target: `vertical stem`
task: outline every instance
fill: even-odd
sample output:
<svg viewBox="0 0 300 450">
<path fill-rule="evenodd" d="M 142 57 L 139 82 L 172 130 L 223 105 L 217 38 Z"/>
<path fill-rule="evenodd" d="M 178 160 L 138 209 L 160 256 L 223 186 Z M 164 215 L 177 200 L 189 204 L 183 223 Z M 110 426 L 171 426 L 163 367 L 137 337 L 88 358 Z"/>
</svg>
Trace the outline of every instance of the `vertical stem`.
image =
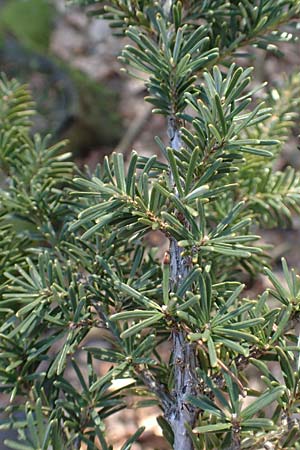
<svg viewBox="0 0 300 450">
<path fill-rule="evenodd" d="M 193 450 L 193 444 L 186 428 L 186 424 L 193 428 L 197 414 L 197 412 L 193 406 L 187 403 L 186 399 L 188 395 L 195 395 L 197 391 L 197 380 L 195 372 L 196 366 L 196 351 L 195 346 L 187 341 L 186 332 L 179 328 L 173 331 L 172 338 L 172 346 L 174 370 L 174 389 L 173 393 L 174 403 L 168 412 L 167 417 L 174 433 L 174 450 Z M 182 282 L 185 279 L 189 272 L 190 263 L 188 258 L 182 255 L 182 250 L 175 238 L 171 237 L 169 249 L 170 255 L 170 290 L 174 291 Z M 182 143 L 179 128 L 175 118 L 169 117 L 168 122 L 168 132 L 170 140 L 170 147 L 176 150 L 180 150 Z"/>
<path fill-rule="evenodd" d="M 197 416 L 197 412 L 195 408 L 186 401 L 188 395 L 196 394 L 198 385 L 195 371 L 196 367 L 196 352 L 195 345 L 188 342 L 186 332 L 179 327 L 172 333 L 172 347 L 174 370 L 174 386 L 173 395 L 174 403 L 167 412 L 166 415 L 174 434 L 174 450 L 193 450 L 193 442 L 187 430 L 186 425 L 193 427 Z M 190 269 L 190 262 L 188 258 L 182 255 L 182 250 L 175 238 L 171 237 L 169 249 L 170 257 L 170 290 L 173 291 L 181 284 L 188 274 Z M 180 150 L 182 146 L 182 141 L 180 133 L 180 125 L 175 115 L 173 107 L 174 115 L 168 116 L 168 133 L 170 141 L 169 144 L 172 149 L 176 150 Z M 171 17 L 174 0 L 162 0 L 162 5 L 166 14 Z M 174 185 L 172 174 L 170 175 L 171 183 Z"/>
<path fill-rule="evenodd" d="M 75 439 L 73 443 L 75 450 L 80 450 L 81 445 L 81 441 L 80 437 L 79 437 L 75 438 Z"/>
</svg>

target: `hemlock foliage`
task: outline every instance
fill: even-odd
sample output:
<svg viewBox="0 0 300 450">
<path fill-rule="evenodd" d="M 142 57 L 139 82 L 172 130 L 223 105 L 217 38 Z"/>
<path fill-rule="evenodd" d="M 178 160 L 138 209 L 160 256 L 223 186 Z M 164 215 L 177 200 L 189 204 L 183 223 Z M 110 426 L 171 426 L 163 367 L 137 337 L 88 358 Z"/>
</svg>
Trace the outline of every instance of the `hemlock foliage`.
<svg viewBox="0 0 300 450">
<path fill-rule="evenodd" d="M 300 74 L 291 75 L 280 89 L 270 88 L 261 102 L 252 83 L 252 68 L 239 68 L 234 61 L 236 55 L 251 53 L 252 46 L 279 53 L 278 43 L 294 40 L 292 31 L 300 12 L 300 1 L 170 1 L 162 2 L 113 0 L 102 10 L 101 2 L 78 0 L 72 3 L 91 6 L 93 15 L 104 14 L 119 35 L 125 33 L 132 43 L 125 46 L 121 58 L 131 74 L 144 78 L 153 112 L 165 116 L 170 141 L 168 145 L 156 138 L 162 157 L 145 157 L 133 151 L 126 165 L 122 154 L 115 153 L 92 172 L 81 173 L 63 152 L 64 142 L 50 146 L 49 140 L 30 134 L 30 121 L 34 108 L 28 88 L 2 75 L 0 83 L 0 161 L 2 173 L 0 221 L 1 246 L 0 359 L 1 392 L 8 395 L 0 430 L 12 428 L 18 430 L 19 440 L 5 442 L 9 448 L 31 450 L 95 448 L 112 449 L 105 431 L 105 418 L 128 406 L 129 396 L 141 397 L 134 406 L 159 405 L 162 409 L 158 421 L 165 438 L 176 449 L 217 449 L 300 448 L 299 415 L 300 376 L 299 339 L 300 283 L 298 275 L 282 260 L 285 285 L 270 270 L 267 252 L 259 240 L 259 227 L 277 227 L 291 224 L 293 214 L 300 212 L 300 175 L 295 169 L 273 170 L 295 122 L 299 121 Z M 243 295 L 245 273 L 253 277 L 264 272 L 273 286 L 255 299 Z M 162 232 L 171 243 L 162 261 L 147 246 L 144 237 L 152 230 Z M 142 427 L 123 445 L 122 450 L 130 449 L 144 431 Z M 111 362 L 111 369 L 99 375 L 99 361 Z M 161 355 L 159 344 L 169 342 L 169 356 Z M 90 347 L 88 337 L 93 332 L 98 341 Z M 260 380 L 259 387 L 251 385 L 253 376 Z M 126 379 L 126 383 L 117 388 L 114 381 Z M 291 29 L 282 31 L 281 26 L 288 23 Z"/>
</svg>

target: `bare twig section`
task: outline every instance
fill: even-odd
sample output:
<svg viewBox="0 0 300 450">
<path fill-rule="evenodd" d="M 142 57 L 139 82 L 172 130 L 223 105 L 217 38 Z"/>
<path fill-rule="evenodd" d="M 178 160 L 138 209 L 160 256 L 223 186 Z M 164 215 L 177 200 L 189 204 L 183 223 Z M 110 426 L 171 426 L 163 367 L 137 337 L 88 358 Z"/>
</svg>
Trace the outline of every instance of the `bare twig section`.
<svg viewBox="0 0 300 450">
<path fill-rule="evenodd" d="M 197 378 L 195 372 L 197 364 L 196 351 L 196 345 L 188 342 L 187 338 L 187 334 L 183 329 L 173 330 L 172 339 L 172 344 L 174 371 L 174 390 L 173 395 L 174 399 L 174 403 L 172 407 L 166 414 L 174 434 L 174 450 L 193 450 L 193 444 L 187 430 L 186 425 L 193 427 L 197 416 L 197 410 L 191 405 L 186 400 L 188 396 L 196 394 L 198 389 Z M 182 250 L 175 238 L 170 238 L 170 245 L 169 249 L 170 257 L 170 290 L 174 291 L 182 282 L 188 274 L 190 269 L 190 262 L 187 257 L 182 255 Z M 170 117 L 168 121 L 168 133 L 170 141 L 170 147 L 175 150 L 180 150 L 182 143 L 179 128 L 175 118 Z M 171 183 L 173 181 L 171 176 Z"/>
<path fill-rule="evenodd" d="M 174 331 L 172 336 L 173 350 L 174 376 L 174 390 L 173 395 L 174 399 L 174 403 L 166 415 L 173 430 L 174 436 L 174 449 L 178 450 L 182 449 L 193 450 L 193 445 L 185 424 L 187 424 L 193 427 L 197 416 L 197 410 L 191 405 L 187 403 L 186 398 L 191 395 L 196 395 L 198 384 L 195 376 L 196 362 L 195 346 L 187 342 L 185 331 Z"/>
</svg>

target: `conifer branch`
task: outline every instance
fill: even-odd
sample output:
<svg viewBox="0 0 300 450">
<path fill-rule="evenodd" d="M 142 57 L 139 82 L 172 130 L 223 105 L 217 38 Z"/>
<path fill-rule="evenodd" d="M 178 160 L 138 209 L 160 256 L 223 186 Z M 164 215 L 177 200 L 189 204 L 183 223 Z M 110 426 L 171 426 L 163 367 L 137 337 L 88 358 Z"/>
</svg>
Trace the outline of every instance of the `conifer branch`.
<svg viewBox="0 0 300 450">
<path fill-rule="evenodd" d="M 297 116 L 299 85 L 295 75 L 283 89 L 272 90 L 265 103 L 250 106 L 255 90 L 250 90 L 252 68 L 211 66 L 227 51 L 226 58 L 245 42 L 267 49 L 269 44 L 292 40 L 291 35 L 277 31 L 278 25 L 299 13 L 299 0 L 269 1 L 229 1 L 216 0 L 192 1 L 111 0 L 103 15 L 134 44 L 124 47 L 122 60 L 134 74 L 144 72 L 149 93 L 145 100 L 154 106 L 153 112 L 165 116 L 168 146 L 157 137 L 156 141 L 164 157 L 164 163 L 155 156 L 145 157 L 132 152 L 125 164 L 124 155 L 115 152 L 92 172 L 88 171 L 73 179 L 74 165 L 62 153 L 63 143 L 48 147 L 47 141 L 30 135 L 30 119 L 34 107 L 27 88 L 4 77 L 0 79 L 0 164 L 7 177 L 0 193 L 0 374 L 1 390 L 10 399 L 1 409 L 7 417 L 1 424 L 0 429 L 19 429 L 19 441 L 5 441 L 10 448 L 53 449 L 88 447 L 111 450 L 110 437 L 106 435 L 106 419 L 127 406 L 126 398 L 133 394 L 145 397 L 134 406 L 160 405 L 164 415 L 157 420 L 167 441 L 175 450 L 256 449 L 265 446 L 296 448 L 300 438 L 298 415 L 300 390 L 299 351 L 300 277 L 282 260 L 283 280 L 275 275 L 265 261 L 265 249 L 259 245 L 258 225 L 275 226 L 289 223 L 300 210 L 299 172 L 289 168 L 274 172 L 273 166 Z M 265 273 L 272 287 L 253 299 L 245 297 L 241 271 L 252 274 Z M 162 263 L 143 238 L 152 230 L 161 230 L 170 241 Z M 122 450 L 129 450 L 145 430 L 141 426 L 124 442 Z M 95 361 L 109 362 L 109 369 L 102 375 L 95 368 Z M 253 370 L 262 383 L 254 390 L 248 376 Z M 100 5 L 96 0 L 77 0 L 77 4 Z M 167 342 L 170 354 L 160 354 L 161 344 Z M 87 343 L 90 335 L 98 337 L 93 347 Z"/>
</svg>

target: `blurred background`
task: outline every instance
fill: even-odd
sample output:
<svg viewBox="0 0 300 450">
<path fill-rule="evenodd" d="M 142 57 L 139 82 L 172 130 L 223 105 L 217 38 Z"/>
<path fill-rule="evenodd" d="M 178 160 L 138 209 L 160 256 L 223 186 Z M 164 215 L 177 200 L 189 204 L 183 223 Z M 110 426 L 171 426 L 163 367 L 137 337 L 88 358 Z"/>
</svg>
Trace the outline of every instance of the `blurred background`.
<svg viewBox="0 0 300 450">
<path fill-rule="evenodd" d="M 107 22 L 87 16 L 86 12 L 75 7 L 66 6 L 64 0 L 0 0 L 0 71 L 30 85 L 37 108 L 37 114 L 34 120 L 33 132 L 38 132 L 44 135 L 50 133 L 54 141 L 64 138 L 69 138 L 69 148 L 79 166 L 87 164 L 92 168 L 115 149 L 128 155 L 133 148 L 146 156 L 160 152 L 153 139 L 158 134 L 163 140 L 167 139 L 165 122 L 163 118 L 151 115 L 151 107 L 144 102 L 145 89 L 142 82 L 122 74 L 117 57 L 125 42 L 113 36 Z M 166 449 L 156 422 L 157 410 L 149 408 L 137 410 L 133 408 L 117 414 L 108 420 L 108 437 L 116 450 L 138 426 L 145 425 L 147 430 L 142 436 L 140 446 L 136 446 L 135 450 Z M 282 44 L 282 55 L 251 49 L 250 59 L 237 61 L 241 65 L 254 65 L 254 83 L 258 85 L 267 80 L 270 86 L 280 87 L 286 76 L 300 70 L 300 43 Z M 290 264 L 300 271 L 300 217 L 295 217 L 291 228 L 283 230 L 262 230 L 263 241 L 273 245 L 271 256 L 278 275 L 280 277 L 280 258 L 284 255 Z M 297 125 L 278 162 L 278 169 L 289 165 L 300 169 L 299 135 L 300 129 Z M 251 289 L 253 294 L 261 291 L 266 285 L 266 280 L 262 275 Z M 162 244 L 156 234 L 149 244 L 158 247 Z M 0 431 L 0 450 L 7 449 L 2 443 L 7 434 Z M 105 373 L 105 363 L 98 370 Z"/>
</svg>

